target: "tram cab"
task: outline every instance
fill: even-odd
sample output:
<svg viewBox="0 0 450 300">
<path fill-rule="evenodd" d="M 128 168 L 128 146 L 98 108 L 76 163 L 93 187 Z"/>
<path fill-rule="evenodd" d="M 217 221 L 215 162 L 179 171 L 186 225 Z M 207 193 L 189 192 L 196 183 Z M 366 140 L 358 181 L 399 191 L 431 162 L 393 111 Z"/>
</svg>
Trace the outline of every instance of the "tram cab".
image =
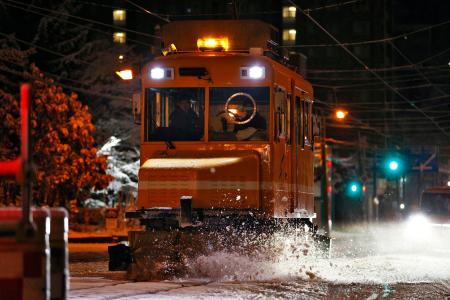
<svg viewBox="0 0 450 300">
<path fill-rule="evenodd" d="M 260 21 L 242 20 L 217 20 L 213 21 L 174 21 L 161 28 L 163 48 L 169 47 L 162 56 L 156 58 L 144 66 L 141 76 L 141 166 L 139 172 L 138 195 L 138 207 L 147 210 L 180 209 L 180 197 L 186 196 L 191 197 L 193 210 L 204 216 L 231 214 L 250 214 L 265 218 L 284 218 L 311 219 L 315 217 L 314 204 L 313 146 L 312 119 L 313 90 L 311 84 L 296 71 L 279 61 L 270 49 L 274 28 Z"/>
</svg>

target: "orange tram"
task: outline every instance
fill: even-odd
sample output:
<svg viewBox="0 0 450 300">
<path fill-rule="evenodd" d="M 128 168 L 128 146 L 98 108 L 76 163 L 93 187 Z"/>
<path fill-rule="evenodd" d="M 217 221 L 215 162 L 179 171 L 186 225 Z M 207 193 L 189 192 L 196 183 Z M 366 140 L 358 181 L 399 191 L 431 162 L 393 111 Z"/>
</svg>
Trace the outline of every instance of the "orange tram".
<svg viewBox="0 0 450 300">
<path fill-rule="evenodd" d="M 141 98 L 139 107 L 141 115 L 141 166 L 139 172 L 137 210 L 127 212 L 127 218 L 138 218 L 148 229 L 144 232 L 129 232 L 130 249 L 134 254 L 134 264 L 144 266 L 149 260 L 148 255 L 166 255 L 172 244 L 186 242 L 188 246 L 180 246 L 173 253 L 178 258 L 180 248 L 193 249 L 194 232 L 202 232 L 200 239 L 212 239 L 203 232 L 223 231 L 231 226 L 259 231 L 287 223 L 315 230 L 314 189 L 312 113 L 313 91 L 311 84 L 292 68 L 280 62 L 270 49 L 274 28 L 260 21 L 217 20 L 213 21 L 178 21 L 162 26 L 161 33 L 164 46 L 163 55 L 145 65 L 141 74 Z M 187 237 L 180 236 L 180 232 L 188 232 Z"/>
<path fill-rule="evenodd" d="M 180 21 L 167 24 L 161 28 L 163 43 L 167 46 L 162 55 L 144 66 L 141 75 L 141 166 L 139 172 L 137 211 L 127 213 L 128 217 L 140 218 L 142 223 L 150 227 L 184 227 L 194 224 L 208 224 L 208 219 L 229 216 L 267 220 L 288 219 L 294 221 L 303 220 L 308 225 L 316 215 L 314 209 L 313 139 L 312 120 L 313 90 L 311 84 L 298 73 L 275 58 L 269 47 L 274 28 L 260 21 L 219 20 L 215 21 Z"/>
<path fill-rule="evenodd" d="M 265 232 L 288 225 L 310 230 L 320 240 L 326 237 L 317 236 L 313 220 L 316 216 L 314 205 L 314 142 L 312 118 L 313 92 L 311 84 L 292 68 L 278 58 L 271 49 L 274 27 L 259 21 L 218 20 L 214 21 L 183 21 L 171 22 L 161 28 L 164 53 L 144 66 L 141 75 L 140 119 L 141 125 L 141 166 L 139 172 L 137 210 L 125 213 L 128 218 L 138 218 L 147 231 L 130 231 L 129 240 L 132 256 L 132 269 L 146 268 L 149 261 L 165 258 L 171 252 L 180 259 L 180 248 L 192 251 L 188 256 L 200 253 L 198 240 L 217 240 L 227 247 L 232 244 L 211 233 L 223 233 L 231 227 L 239 231 Z M 132 272 L 138 277 L 144 273 Z M 155 277 L 152 273 L 145 278 Z"/>
</svg>

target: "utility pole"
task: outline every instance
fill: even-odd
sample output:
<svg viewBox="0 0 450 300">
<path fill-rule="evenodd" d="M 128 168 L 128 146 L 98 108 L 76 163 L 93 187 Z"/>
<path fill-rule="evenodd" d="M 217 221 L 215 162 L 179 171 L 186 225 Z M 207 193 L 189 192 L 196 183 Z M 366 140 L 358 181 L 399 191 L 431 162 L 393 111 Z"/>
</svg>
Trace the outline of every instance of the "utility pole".
<svg viewBox="0 0 450 300">
<path fill-rule="evenodd" d="M 322 111 L 320 124 L 321 126 L 320 130 L 321 136 L 321 148 L 322 168 L 321 192 L 323 200 L 324 213 L 325 219 L 325 230 L 327 237 L 331 233 L 331 202 L 329 198 L 328 191 L 328 187 L 329 183 L 327 173 L 327 162 L 326 139 L 326 118 L 324 113 Z"/>
<path fill-rule="evenodd" d="M 231 1 L 232 9 L 232 18 L 236 20 L 239 19 L 239 0 L 233 0 Z"/>
<path fill-rule="evenodd" d="M 372 171 L 372 177 L 373 183 L 372 181 L 373 186 L 372 197 L 373 198 L 369 199 L 368 205 L 369 211 L 369 222 L 373 220 L 373 205 L 377 196 L 377 154 L 376 149 L 373 156 Z M 376 219 L 378 222 L 378 206 L 375 202 L 376 206 Z"/>
</svg>

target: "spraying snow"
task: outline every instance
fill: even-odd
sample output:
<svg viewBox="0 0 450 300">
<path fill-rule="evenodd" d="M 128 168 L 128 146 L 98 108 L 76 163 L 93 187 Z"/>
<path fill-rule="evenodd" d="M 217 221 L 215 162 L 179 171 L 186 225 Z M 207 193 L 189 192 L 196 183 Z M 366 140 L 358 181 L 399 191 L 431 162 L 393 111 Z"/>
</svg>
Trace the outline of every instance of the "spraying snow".
<svg viewBox="0 0 450 300">
<path fill-rule="evenodd" d="M 450 230 L 436 229 L 424 236 L 411 235 L 407 224 L 368 225 L 355 226 L 335 233 L 330 259 L 326 257 L 311 243 L 300 242 L 292 233 L 283 233 L 270 242 L 263 252 L 258 251 L 251 255 L 243 255 L 232 252 L 217 252 L 207 256 L 202 256 L 194 260 L 190 265 L 191 277 L 199 277 L 222 281 L 236 281 L 295 280 L 299 279 L 328 281 L 340 283 L 370 283 L 429 282 L 439 280 L 450 280 Z"/>
</svg>

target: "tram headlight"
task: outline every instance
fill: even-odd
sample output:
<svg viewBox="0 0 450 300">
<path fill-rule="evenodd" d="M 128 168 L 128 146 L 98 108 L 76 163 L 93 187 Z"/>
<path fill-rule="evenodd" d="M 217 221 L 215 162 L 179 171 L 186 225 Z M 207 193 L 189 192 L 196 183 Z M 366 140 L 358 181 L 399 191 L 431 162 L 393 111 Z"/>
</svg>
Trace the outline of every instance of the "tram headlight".
<svg viewBox="0 0 450 300">
<path fill-rule="evenodd" d="M 249 68 L 249 77 L 253 79 L 259 79 L 264 78 L 265 72 L 265 68 L 258 66 L 253 66 Z"/>
<path fill-rule="evenodd" d="M 153 79 L 160 79 L 164 78 L 164 69 L 157 67 L 156 68 L 152 68 L 150 72 L 150 77 Z"/>
<path fill-rule="evenodd" d="M 169 79 L 167 80 L 174 79 L 174 69 L 172 68 L 167 68 L 155 67 L 151 69 L 150 70 L 149 75 L 151 79 L 159 80 L 164 79 Z"/>
</svg>

